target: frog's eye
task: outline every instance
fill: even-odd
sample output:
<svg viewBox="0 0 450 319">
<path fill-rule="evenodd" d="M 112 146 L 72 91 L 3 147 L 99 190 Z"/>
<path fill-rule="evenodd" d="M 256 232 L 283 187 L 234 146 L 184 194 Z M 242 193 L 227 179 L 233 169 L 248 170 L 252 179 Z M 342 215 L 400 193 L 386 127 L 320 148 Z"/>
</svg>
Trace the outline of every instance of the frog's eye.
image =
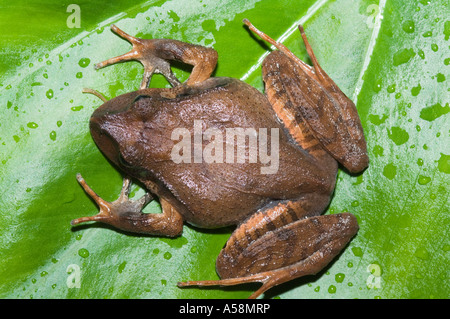
<svg viewBox="0 0 450 319">
<path fill-rule="evenodd" d="M 123 156 L 121 152 L 119 152 L 119 157 L 118 155 L 119 164 L 122 166 L 127 167 L 131 167 L 133 166 L 129 163 L 127 161 Z"/>
</svg>

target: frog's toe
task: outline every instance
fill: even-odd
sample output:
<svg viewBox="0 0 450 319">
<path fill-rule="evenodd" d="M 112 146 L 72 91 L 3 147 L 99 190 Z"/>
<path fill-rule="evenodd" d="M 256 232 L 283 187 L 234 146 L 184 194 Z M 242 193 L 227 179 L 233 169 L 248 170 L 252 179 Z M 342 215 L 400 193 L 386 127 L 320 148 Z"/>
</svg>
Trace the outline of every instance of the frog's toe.
<svg viewBox="0 0 450 319">
<path fill-rule="evenodd" d="M 126 33 L 113 24 L 110 29 L 121 37 L 130 42 L 133 46 L 130 51 L 122 55 L 108 59 L 94 65 L 95 69 L 99 69 L 114 64 L 132 60 L 139 61 L 144 67 L 144 72 L 143 79 L 141 83 L 141 89 L 147 88 L 154 73 L 158 73 L 163 74 L 172 86 L 179 86 L 180 82 L 171 71 L 170 64 L 165 60 L 157 56 L 155 47 L 152 39 L 142 39 L 134 37 Z"/>
<path fill-rule="evenodd" d="M 128 196 L 130 191 L 131 182 L 128 178 L 124 178 L 121 192 L 119 198 L 113 202 L 106 201 L 96 194 L 87 184 L 81 174 L 77 174 L 77 179 L 80 184 L 88 195 L 92 198 L 99 207 L 99 212 L 97 215 L 78 218 L 71 221 L 71 226 L 90 221 L 98 221 L 116 226 L 120 223 L 124 215 L 129 214 L 137 214 L 152 200 L 152 196 L 147 193 L 138 200 L 134 201 L 130 200 Z"/>
</svg>

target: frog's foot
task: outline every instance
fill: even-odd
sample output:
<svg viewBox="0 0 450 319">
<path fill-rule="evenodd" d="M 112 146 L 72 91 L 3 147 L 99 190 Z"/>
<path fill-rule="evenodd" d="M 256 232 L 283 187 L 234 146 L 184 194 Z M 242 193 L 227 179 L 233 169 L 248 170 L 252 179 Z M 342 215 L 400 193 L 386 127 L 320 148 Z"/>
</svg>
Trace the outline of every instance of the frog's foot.
<svg viewBox="0 0 450 319">
<path fill-rule="evenodd" d="M 191 74 L 186 82 L 189 85 L 199 83 L 209 78 L 215 68 L 217 61 L 217 53 L 214 49 L 175 40 L 163 39 L 143 39 L 134 37 L 126 33 L 113 24 L 111 30 L 132 44 L 132 50 L 120 56 L 114 57 L 95 65 L 96 69 L 120 62 L 134 60 L 139 61 L 144 67 L 144 72 L 143 79 L 141 83 L 141 89 L 147 88 L 151 78 L 154 73 L 160 73 L 168 80 L 173 87 L 179 86 L 181 83 L 173 73 L 168 60 L 176 60 L 193 66 Z"/>
<path fill-rule="evenodd" d="M 258 35 L 263 40 L 268 42 L 285 54 L 290 58 L 298 63 L 298 64 L 307 74 L 313 78 L 318 79 L 314 69 L 296 56 L 282 43 L 276 41 L 255 27 L 248 19 L 244 19 L 243 22 L 245 24 L 249 27 L 249 29 Z M 302 33 L 302 38 L 304 34 L 302 26 L 298 26 Z M 313 61 L 317 62 L 314 55 Z"/>
<path fill-rule="evenodd" d="M 131 232 L 170 236 L 176 236 L 180 234 L 182 230 L 182 217 L 167 203 L 161 200 L 161 205 L 163 209 L 163 214 L 151 214 L 143 213 L 142 210 L 153 198 L 148 192 L 139 199 L 134 201 L 129 199 L 129 194 L 131 186 L 131 181 L 127 178 L 123 178 L 123 186 L 119 198 L 112 202 L 105 201 L 94 192 L 86 183 L 80 174 L 77 174 L 77 180 L 89 196 L 96 202 L 99 207 L 99 213 L 93 216 L 83 217 L 72 220 L 70 224 L 75 225 L 90 221 L 96 221 L 108 224 L 122 230 Z"/>
<path fill-rule="evenodd" d="M 121 37 L 132 43 L 132 48 L 129 52 L 119 56 L 111 58 L 102 62 L 95 64 L 96 69 L 102 68 L 109 65 L 121 62 L 133 60 L 139 61 L 144 67 L 144 72 L 143 79 L 141 83 L 141 89 L 147 88 L 153 74 L 158 73 L 163 74 L 173 87 L 180 85 L 180 82 L 173 73 L 168 62 L 164 59 L 157 56 L 157 52 L 155 52 L 154 40 L 148 39 L 142 39 L 134 37 L 126 33 L 113 24 L 110 29 Z"/>
<path fill-rule="evenodd" d="M 358 229 L 358 225 L 354 216 L 348 213 L 310 217 L 302 219 L 263 234 L 255 238 L 243 236 L 241 240 L 235 238 L 232 245 L 229 241 L 218 257 L 216 269 L 222 280 L 179 282 L 178 287 L 195 286 L 210 286 L 215 285 L 224 286 L 248 283 L 259 283 L 263 285 L 249 297 L 256 298 L 272 287 L 299 277 L 316 274 L 334 259 L 356 233 Z"/>
</svg>

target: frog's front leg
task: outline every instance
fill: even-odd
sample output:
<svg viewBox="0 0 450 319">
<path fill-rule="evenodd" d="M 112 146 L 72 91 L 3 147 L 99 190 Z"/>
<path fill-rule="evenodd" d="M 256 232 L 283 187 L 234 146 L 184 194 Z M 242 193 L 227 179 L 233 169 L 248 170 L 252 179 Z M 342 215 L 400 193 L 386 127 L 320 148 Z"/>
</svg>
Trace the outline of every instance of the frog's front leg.
<svg viewBox="0 0 450 319">
<path fill-rule="evenodd" d="M 86 183 L 79 173 L 76 178 L 88 195 L 96 202 L 99 207 L 99 214 L 92 216 L 79 218 L 72 220 L 71 224 L 74 225 L 90 221 L 96 221 L 108 224 L 122 230 L 136 233 L 140 233 L 173 237 L 181 234 L 183 225 L 183 218 L 175 209 L 175 208 L 166 201 L 161 199 L 162 214 L 146 214 L 141 211 L 153 198 L 148 192 L 138 200 L 134 201 L 129 199 L 128 195 L 130 190 L 131 182 L 128 178 L 124 178 L 121 193 L 118 199 L 112 202 L 108 202 L 99 197 Z"/>
<path fill-rule="evenodd" d="M 180 85 L 180 81 L 175 76 L 172 72 L 168 60 L 176 60 L 194 66 L 186 84 L 190 85 L 201 82 L 209 78 L 216 66 L 217 60 L 217 53 L 214 49 L 175 40 L 163 39 L 143 39 L 134 37 L 126 33 L 114 25 L 111 28 L 114 32 L 131 43 L 133 47 L 131 51 L 120 56 L 114 57 L 95 65 L 96 69 L 120 62 L 135 60 L 141 62 L 144 67 L 144 75 L 141 85 L 141 89 L 147 88 L 151 78 L 154 73 L 158 73 L 163 74 L 173 87 Z"/>
<path fill-rule="evenodd" d="M 355 217 L 349 213 L 315 216 L 321 210 L 304 211 L 305 204 L 311 205 L 310 200 L 282 203 L 274 207 L 267 209 L 252 216 L 235 230 L 217 259 L 216 268 L 221 280 L 180 282 L 178 286 L 208 286 L 217 285 L 224 286 L 255 282 L 263 284 L 250 298 L 256 298 L 270 288 L 302 276 L 316 274 L 332 261 L 340 252 L 357 232 L 359 227 Z M 317 201 L 321 198 L 312 198 Z"/>
</svg>

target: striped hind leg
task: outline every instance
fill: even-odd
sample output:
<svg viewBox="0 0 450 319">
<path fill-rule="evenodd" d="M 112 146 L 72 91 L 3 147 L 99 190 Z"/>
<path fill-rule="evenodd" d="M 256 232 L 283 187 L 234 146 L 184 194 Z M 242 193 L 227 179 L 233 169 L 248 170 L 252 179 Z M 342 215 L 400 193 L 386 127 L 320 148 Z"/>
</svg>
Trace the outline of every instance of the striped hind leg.
<svg viewBox="0 0 450 319">
<path fill-rule="evenodd" d="M 358 225 L 355 217 L 348 213 L 318 216 L 323 209 L 314 203 L 324 203 L 323 199 L 317 198 L 316 194 L 297 201 L 282 203 L 259 212 L 253 215 L 241 224 L 233 233 L 217 259 L 216 268 L 221 280 L 197 281 L 180 282 L 179 287 L 189 286 L 234 285 L 253 282 L 262 283 L 262 286 L 249 298 L 256 298 L 269 289 L 280 284 L 302 276 L 315 274 L 325 267 L 345 246 L 358 230 Z"/>
</svg>

